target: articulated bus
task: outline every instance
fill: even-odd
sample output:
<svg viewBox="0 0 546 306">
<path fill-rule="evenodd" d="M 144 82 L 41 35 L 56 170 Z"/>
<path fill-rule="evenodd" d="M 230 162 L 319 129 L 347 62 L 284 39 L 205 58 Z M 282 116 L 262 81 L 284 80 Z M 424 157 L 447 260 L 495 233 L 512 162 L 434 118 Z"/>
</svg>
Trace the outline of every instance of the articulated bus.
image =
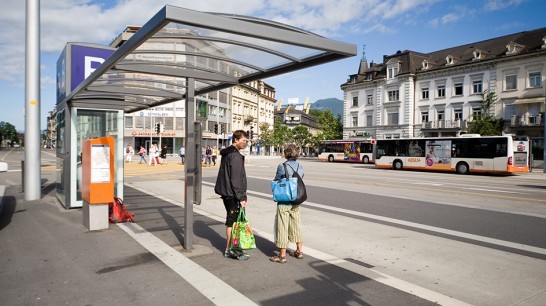
<svg viewBox="0 0 546 306">
<path fill-rule="evenodd" d="M 459 137 L 417 138 L 401 139 L 377 140 L 375 164 L 379 168 L 391 168 L 396 170 L 409 169 L 417 169 L 456 172 L 460 174 L 477 173 L 498 173 L 529 172 L 529 139 L 525 136 L 514 136 L 510 135 L 500 136 L 489 136 L 467 135 Z"/>
<path fill-rule="evenodd" d="M 326 160 L 330 162 L 337 161 L 353 162 L 372 163 L 374 162 L 375 143 L 375 139 L 367 138 L 351 138 L 353 139 L 335 140 L 325 140 L 320 142 L 318 160 Z"/>
</svg>

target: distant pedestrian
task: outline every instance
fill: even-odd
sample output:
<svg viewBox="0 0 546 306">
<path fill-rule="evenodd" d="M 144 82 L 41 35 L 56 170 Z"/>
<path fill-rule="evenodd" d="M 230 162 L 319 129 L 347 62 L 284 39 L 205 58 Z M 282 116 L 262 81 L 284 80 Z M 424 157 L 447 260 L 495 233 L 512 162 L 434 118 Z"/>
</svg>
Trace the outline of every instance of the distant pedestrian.
<svg viewBox="0 0 546 306">
<path fill-rule="evenodd" d="M 181 164 L 184 164 L 185 162 L 185 149 L 183 145 L 180 149 L 179 153 L 180 155 L 181 160 Z"/>
<path fill-rule="evenodd" d="M 148 166 L 152 166 L 150 165 L 153 163 L 155 167 L 157 164 L 157 148 L 155 144 L 151 144 L 149 151 L 149 159 Z"/>
<path fill-rule="evenodd" d="M 205 163 L 206 151 L 205 147 L 203 145 L 202 148 L 202 150 L 201 161 L 203 165 Z"/>
<path fill-rule="evenodd" d="M 223 256 L 230 258 L 236 258 L 240 260 L 245 260 L 249 258 L 245 252 L 241 251 L 235 251 L 231 249 L 231 232 L 233 224 L 237 219 L 241 207 L 245 208 L 247 204 L 247 179 L 244 164 L 244 157 L 239 151 L 245 148 L 247 143 L 247 133 L 242 130 L 238 130 L 233 133 L 231 146 L 219 152 L 222 157 L 215 186 L 215 193 L 220 195 L 223 201 L 226 212 L 226 248 Z"/>
<path fill-rule="evenodd" d="M 209 146 L 208 145 L 205 152 L 206 156 L 206 166 L 211 166 L 212 152 L 212 148 Z"/>
<path fill-rule="evenodd" d="M 127 164 L 128 163 L 132 162 L 132 156 L 134 155 L 134 151 L 131 145 L 132 144 L 128 144 L 125 151 L 126 159 L 125 159 Z"/>
<path fill-rule="evenodd" d="M 138 153 L 138 154 L 140 157 L 139 165 L 140 164 L 143 162 L 145 163 L 143 164 L 147 164 L 146 157 L 145 159 L 146 153 L 146 149 L 142 146 L 141 145 Z"/>
<path fill-rule="evenodd" d="M 212 160 L 214 167 L 216 164 L 217 157 L 218 153 L 218 150 L 216 146 L 214 146 L 212 150 Z"/>
<path fill-rule="evenodd" d="M 167 156 L 168 152 L 168 150 L 166 145 L 164 145 L 164 146 L 161 150 L 160 159 L 161 157 L 161 164 L 168 164 Z"/>
<path fill-rule="evenodd" d="M 286 256 L 286 250 L 290 242 L 296 242 L 296 250 L 291 255 L 298 259 L 303 259 L 302 244 L 302 228 L 300 214 L 300 206 L 290 202 L 278 202 L 275 218 L 275 243 L 279 250 L 279 254 L 271 257 L 269 261 L 280 263 L 284 263 L 287 261 Z M 284 151 L 286 160 L 286 174 L 283 163 L 278 165 L 274 180 L 278 180 L 287 177 L 291 178 L 295 170 L 302 178 L 304 174 L 302 166 L 296 161 L 299 155 L 298 148 L 292 144 L 288 144 Z"/>
</svg>

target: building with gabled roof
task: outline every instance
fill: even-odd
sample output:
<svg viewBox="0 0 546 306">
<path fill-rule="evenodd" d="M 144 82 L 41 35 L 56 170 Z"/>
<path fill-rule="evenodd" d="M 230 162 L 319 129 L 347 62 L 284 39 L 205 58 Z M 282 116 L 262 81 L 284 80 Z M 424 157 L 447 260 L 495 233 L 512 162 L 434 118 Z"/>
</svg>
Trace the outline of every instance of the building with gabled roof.
<svg viewBox="0 0 546 306">
<path fill-rule="evenodd" d="M 358 72 L 349 76 L 348 81 L 340 85 L 344 93 L 344 139 L 359 133 L 367 133 L 378 139 L 401 138 L 424 136 L 453 136 L 465 133 L 474 113 L 481 112 L 481 104 L 485 91 L 495 92 L 498 99 L 490 111 L 495 117 L 504 119 L 504 132 L 529 136 L 537 139 L 534 146 L 543 147 L 544 107 L 545 103 L 544 72 L 546 65 L 546 28 L 540 28 L 449 48 L 428 53 L 422 53 L 409 50 L 399 51 L 391 55 L 384 55 L 382 63 L 368 64 L 364 54 L 359 64 Z"/>
</svg>

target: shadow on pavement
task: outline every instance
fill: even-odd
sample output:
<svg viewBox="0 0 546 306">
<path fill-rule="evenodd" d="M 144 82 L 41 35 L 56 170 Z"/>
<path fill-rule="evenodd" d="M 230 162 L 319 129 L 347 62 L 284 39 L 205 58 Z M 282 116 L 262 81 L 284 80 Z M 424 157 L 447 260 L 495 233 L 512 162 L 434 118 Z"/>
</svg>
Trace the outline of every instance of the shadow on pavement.
<svg viewBox="0 0 546 306">
<path fill-rule="evenodd" d="M 8 226 L 11 222 L 13 214 L 17 213 L 22 211 L 16 211 L 17 201 L 15 197 L 13 196 L 4 196 L 3 199 L 3 205 L 1 206 L 0 217 L 0 230 L 1 230 Z"/>
</svg>

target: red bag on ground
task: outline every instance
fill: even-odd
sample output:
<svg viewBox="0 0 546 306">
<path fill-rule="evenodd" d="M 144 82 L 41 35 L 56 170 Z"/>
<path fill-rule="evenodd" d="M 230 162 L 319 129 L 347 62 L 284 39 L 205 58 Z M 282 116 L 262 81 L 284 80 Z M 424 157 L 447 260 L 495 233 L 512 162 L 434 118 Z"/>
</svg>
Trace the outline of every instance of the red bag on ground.
<svg viewBox="0 0 546 306">
<path fill-rule="evenodd" d="M 134 222 L 134 214 L 129 213 L 126 208 L 126 207 L 123 203 L 123 199 L 116 197 L 114 197 L 114 202 L 109 203 L 109 219 L 110 223 L 123 223 L 128 221 L 133 222 Z"/>
</svg>

